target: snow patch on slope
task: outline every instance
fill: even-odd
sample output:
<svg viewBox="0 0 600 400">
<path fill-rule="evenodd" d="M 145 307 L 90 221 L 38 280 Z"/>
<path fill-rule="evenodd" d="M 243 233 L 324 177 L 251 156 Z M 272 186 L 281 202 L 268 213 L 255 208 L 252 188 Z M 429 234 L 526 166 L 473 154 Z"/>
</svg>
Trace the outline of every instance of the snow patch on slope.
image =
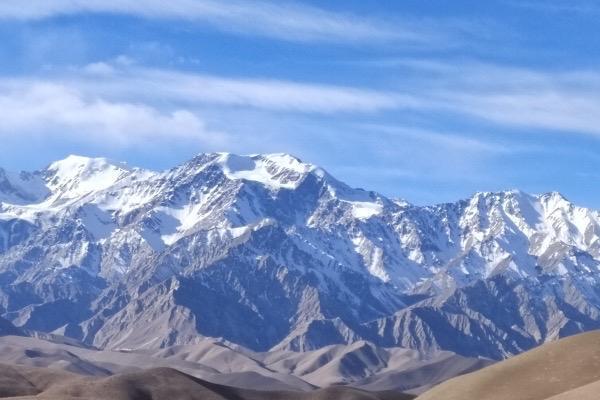
<svg viewBox="0 0 600 400">
<path fill-rule="evenodd" d="M 217 161 L 221 166 L 224 172 L 229 179 L 236 180 L 244 180 L 257 182 L 265 185 L 272 189 L 293 189 L 297 188 L 307 174 L 316 168 L 309 164 L 305 164 L 293 156 L 286 154 L 279 154 L 257 155 L 243 156 L 225 153 L 222 153 Z"/>
<path fill-rule="evenodd" d="M 12 204 L 24 204 L 41 201 L 50 193 L 44 182 L 39 175 L 26 172 L 16 173 L 6 171 L 0 168 L 0 202 L 4 202 Z"/>
<path fill-rule="evenodd" d="M 176 208 L 172 207 L 160 207 L 157 209 L 160 214 L 161 228 L 163 233 L 160 237 L 166 246 L 171 245 L 186 235 L 186 232 L 190 230 L 199 223 L 200 223 L 205 216 L 202 212 L 203 208 L 203 202 L 186 204 Z"/>
<path fill-rule="evenodd" d="M 374 216 L 380 215 L 383 210 L 383 206 L 380 204 L 372 202 L 349 202 L 352 206 L 352 214 L 354 218 L 361 219 L 368 219 Z"/>
<path fill-rule="evenodd" d="M 361 257 L 370 274 L 378 278 L 384 282 L 388 282 L 391 280 L 387 270 L 386 269 L 384 263 L 384 253 L 382 249 L 374 244 L 364 236 L 360 235 L 351 239 L 356 252 Z"/>
</svg>

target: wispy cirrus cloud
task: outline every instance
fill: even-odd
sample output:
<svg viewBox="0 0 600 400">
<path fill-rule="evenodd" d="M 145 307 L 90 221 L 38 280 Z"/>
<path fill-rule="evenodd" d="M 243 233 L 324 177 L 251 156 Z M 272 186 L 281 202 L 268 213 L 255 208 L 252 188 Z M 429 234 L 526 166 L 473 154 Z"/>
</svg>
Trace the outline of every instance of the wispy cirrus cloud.
<svg viewBox="0 0 600 400">
<path fill-rule="evenodd" d="M 528 68 L 515 68 L 489 65 L 475 64 L 442 72 L 436 88 L 431 90 L 431 94 L 442 108 L 459 114 L 483 119 L 498 124 L 534 129 L 540 131 L 549 131 L 600 136 L 600 95 L 600 74 L 594 71 L 584 70 L 557 71 Z"/>
<path fill-rule="evenodd" d="M 366 19 L 355 15 L 328 11 L 317 7 L 288 2 L 231 0 L 227 1 L 208 0 L 29 0 L 25 2 L 20 0 L 3 0 L 0 4 L 0 19 L 36 20 L 58 16 L 88 13 L 104 13 L 130 15 L 144 18 L 163 19 L 176 19 L 209 24 L 222 31 L 245 34 L 250 34 L 292 41 L 350 42 L 385 41 L 416 43 L 425 43 L 440 37 L 438 29 L 425 29 L 422 24 L 406 22 L 401 23 Z"/>
<path fill-rule="evenodd" d="M 435 131 L 428 129 L 424 129 L 394 125 L 372 124 L 362 124 L 357 126 L 360 129 L 374 133 L 383 133 L 403 140 L 403 142 L 408 140 L 414 142 L 419 143 L 427 148 L 435 147 L 443 151 L 465 152 L 490 155 L 494 153 L 503 153 L 515 150 L 514 148 L 510 149 L 503 144 L 496 141 L 492 141 L 453 132 L 443 130 Z"/>
<path fill-rule="evenodd" d="M 483 120 L 505 128 L 526 128 L 538 133 L 549 132 L 600 136 L 600 83 L 600 74 L 596 69 L 523 67 L 512 65 L 449 59 L 390 57 L 351 62 L 358 67 L 379 70 L 384 74 L 396 73 L 389 86 L 389 93 L 401 93 L 412 102 L 406 107 L 423 113 L 442 112 L 469 119 Z"/>
<path fill-rule="evenodd" d="M 526 128 L 538 132 L 563 132 L 574 134 L 600 136 L 600 115 L 596 112 L 600 107 L 600 74 L 593 71 L 545 71 L 472 63 L 457 65 L 432 61 L 409 60 L 395 63 L 405 68 L 419 69 L 421 77 L 397 82 L 397 89 L 382 91 L 361 88 L 279 80 L 221 76 L 141 67 L 130 61 L 119 60 L 111 63 L 100 62 L 73 69 L 66 73 L 27 79 L 3 79 L 0 83 L 9 89 L 21 85 L 21 89 L 3 90 L 3 99 L 8 105 L 3 110 L 18 110 L 7 117 L 6 121 L 14 120 L 19 110 L 29 110 L 37 104 L 51 104 L 52 95 L 40 102 L 33 95 L 40 86 L 61 89 L 55 98 L 65 100 L 71 95 L 68 109 L 73 109 L 77 97 L 86 110 L 109 104 L 119 108 L 132 107 L 135 112 L 126 112 L 112 121 L 122 121 L 124 132 L 127 118 L 134 120 L 141 115 L 152 116 L 160 122 L 146 124 L 131 122 L 131 127 L 155 126 L 155 131 L 176 132 L 200 132 L 201 120 L 198 110 L 205 107 L 225 108 L 233 112 L 237 109 L 252 109 L 272 113 L 284 112 L 293 114 L 342 115 L 375 115 L 386 112 L 414 112 L 422 114 L 443 113 L 476 120 L 483 120 L 500 127 Z M 421 136 L 448 146 L 476 146 L 482 144 L 471 138 L 441 134 L 431 139 L 431 133 L 422 132 Z M 86 115 L 96 120 L 96 131 L 101 126 L 94 112 L 82 113 L 81 118 Z M 106 130 L 118 130 L 116 124 L 106 126 Z M 62 124 L 78 122 L 72 119 L 63 119 Z M 184 120 L 190 126 L 179 126 Z M 56 119 L 65 113 L 56 112 Z M 20 96 L 20 92 L 32 95 Z"/>
<path fill-rule="evenodd" d="M 600 136 L 600 117 L 597 112 L 600 108 L 600 96 L 594 93 L 585 93 L 567 90 L 555 90 L 547 88 L 532 88 L 528 91 L 510 92 L 481 92 L 460 94 L 446 93 L 442 95 L 448 100 L 447 109 L 500 124 L 523 127 L 542 131 L 567 132 Z"/>
<path fill-rule="evenodd" d="M 203 115 L 203 108 L 209 107 L 216 108 L 230 115 L 244 109 L 257 110 L 270 114 L 284 112 L 291 114 L 324 114 L 375 113 L 408 105 L 413 100 L 393 94 L 357 88 L 284 81 L 224 77 L 138 67 L 129 58 L 122 57 L 110 63 L 98 62 L 55 74 L 16 78 L 0 78 L 0 135 L 35 134 L 46 136 L 67 137 L 79 136 L 89 141 L 110 141 L 115 146 L 130 146 L 145 140 L 183 140 L 206 145 L 212 148 L 230 148 L 237 140 L 223 130 L 208 128 Z"/>
<path fill-rule="evenodd" d="M 124 62 L 120 59 L 115 62 L 102 62 L 90 64 L 80 68 L 72 68 L 68 73 L 41 78 L 77 88 L 82 91 L 94 95 L 137 101 L 167 101 L 188 106 L 208 105 L 249 108 L 271 111 L 323 114 L 350 113 L 373 113 L 396 109 L 417 107 L 418 100 L 412 96 L 399 93 L 346 86 L 297 81 L 223 76 L 141 67 L 136 65 L 130 60 Z"/>
<path fill-rule="evenodd" d="M 569 70 L 530 68 L 472 62 L 460 62 L 420 59 L 408 59 L 396 58 L 370 62 L 372 66 L 410 71 L 408 80 L 399 79 L 396 83 L 397 87 L 401 87 L 404 94 L 412 96 L 417 110 L 435 110 L 468 118 L 482 120 L 504 127 L 526 128 L 538 132 L 552 132 L 600 136 L 600 86 L 600 75 L 596 70 L 574 69 Z"/>
</svg>

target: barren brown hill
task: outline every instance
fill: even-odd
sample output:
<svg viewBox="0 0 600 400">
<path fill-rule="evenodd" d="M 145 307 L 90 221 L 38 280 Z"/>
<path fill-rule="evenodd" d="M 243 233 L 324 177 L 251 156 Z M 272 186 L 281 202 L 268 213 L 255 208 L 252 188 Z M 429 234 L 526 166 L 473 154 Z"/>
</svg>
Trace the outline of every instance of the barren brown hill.
<svg viewBox="0 0 600 400">
<path fill-rule="evenodd" d="M 94 349 L 72 341 L 65 342 L 65 338 L 40 334 L 40 337 L 10 336 L 0 337 L 0 364 L 50 368 L 100 378 L 126 373 L 139 372 L 145 369 L 166 367 L 172 368 L 205 381 L 226 386 L 263 391 L 311 391 L 316 389 L 342 385 L 370 391 L 383 391 L 408 392 L 419 394 L 431 387 L 452 377 L 479 369 L 490 364 L 490 360 L 467 358 L 448 352 L 441 352 L 434 355 L 424 356 L 412 350 L 397 348 L 381 348 L 366 342 L 358 342 L 350 346 L 341 345 L 327 346 L 319 350 L 305 352 L 277 351 L 258 353 L 236 346 L 231 346 L 208 339 L 194 345 L 174 346 L 156 351 L 115 351 Z"/>
<path fill-rule="evenodd" d="M 170 368 L 159 368 L 101 378 L 79 375 L 47 368 L 35 368 L 0 364 L 0 398 L 23 399 L 68 400 L 72 399 L 117 400 L 335 400 L 406 400 L 414 397 L 394 392 L 370 392 L 344 387 L 335 387 L 308 392 L 290 391 L 261 391 L 240 389 L 207 382 Z"/>
<path fill-rule="evenodd" d="M 417 400 L 595 400 L 600 398 L 600 331 L 594 331 L 549 343 L 515 357 L 488 367 L 473 373 L 452 379 L 419 396 Z"/>
</svg>

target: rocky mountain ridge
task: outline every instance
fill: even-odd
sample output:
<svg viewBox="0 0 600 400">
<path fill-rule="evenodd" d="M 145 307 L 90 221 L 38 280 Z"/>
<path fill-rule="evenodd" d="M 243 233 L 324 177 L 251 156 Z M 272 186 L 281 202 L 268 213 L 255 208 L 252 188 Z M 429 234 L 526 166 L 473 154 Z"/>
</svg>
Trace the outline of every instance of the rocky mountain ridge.
<svg viewBox="0 0 600 400">
<path fill-rule="evenodd" d="M 201 154 L 188 162 L 165 172 L 147 171 L 107 160 L 71 156 L 37 172 L 13 174 L 0 170 L 0 314 L 20 328 L 66 335 L 102 348 L 123 349 L 157 348 L 197 343 L 204 337 L 220 338 L 261 352 L 270 349 L 307 350 L 365 340 L 384 346 L 402 346 L 427 353 L 445 349 L 467 356 L 503 358 L 556 338 L 600 327 L 600 214 L 575 205 L 556 192 L 535 196 L 516 191 L 481 193 L 455 203 L 421 207 L 343 184 L 324 170 L 286 154 L 242 156 L 224 153 Z"/>
</svg>

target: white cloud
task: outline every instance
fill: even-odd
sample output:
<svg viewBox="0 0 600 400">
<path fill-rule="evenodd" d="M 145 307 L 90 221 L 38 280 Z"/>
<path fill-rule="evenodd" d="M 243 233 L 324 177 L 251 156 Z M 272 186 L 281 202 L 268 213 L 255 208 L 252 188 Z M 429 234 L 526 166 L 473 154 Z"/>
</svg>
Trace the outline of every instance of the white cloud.
<svg viewBox="0 0 600 400">
<path fill-rule="evenodd" d="M 530 91 L 518 93 L 504 92 L 485 92 L 447 95 L 449 109 L 461 113 L 485 119 L 497 123 L 543 130 L 564 131 L 594 135 L 600 136 L 600 116 L 598 112 L 600 108 L 600 96 L 593 94 L 574 92 L 567 90 L 554 90 L 532 87 Z"/>
<path fill-rule="evenodd" d="M 562 71 L 512 67 L 491 64 L 405 59 L 381 60 L 380 67 L 406 69 L 415 73 L 410 76 L 410 81 L 401 81 L 403 91 L 414 99 L 415 108 L 430 112 L 436 110 L 452 113 L 460 116 L 481 119 L 503 126 L 526 128 L 540 132 L 555 131 L 600 136 L 600 86 L 600 72 L 585 70 L 572 70 Z"/>
<path fill-rule="evenodd" d="M 276 112 L 329 114 L 344 113 L 371 113 L 410 105 L 411 100 L 398 95 L 354 88 L 271 80 L 226 78 L 215 76 L 140 68 L 129 60 L 119 60 L 109 62 L 99 62 L 78 68 L 71 68 L 65 73 L 27 78 L 0 78 L 0 136 L 29 135 L 63 138 L 77 138 L 86 142 L 102 143 L 109 142 L 115 147 L 134 146 L 147 140 L 162 142 L 181 139 L 217 149 L 235 147 L 240 141 L 249 142 L 243 136 L 254 133 L 252 127 L 236 133 L 223 133 L 233 124 L 227 119 L 234 119 L 243 110 L 258 110 L 267 114 L 267 119 L 277 118 Z M 207 129 L 204 116 L 209 108 L 219 114 L 217 125 L 223 129 Z"/>
<path fill-rule="evenodd" d="M 114 65 L 105 63 L 97 63 L 84 67 L 81 72 L 62 79 L 65 84 L 73 85 L 86 92 L 120 98 L 125 97 L 140 101 L 169 101 L 174 103 L 190 105 L 210 105 L 253 108 L 274 111 L 327 114 L 338 113 L 369 113 L 406 107 L 412 108 L 417 106 L 415 100 L 410 96 L 349 87 L 264 79 L 228 78 L 209 75 L 132 67 L 128 68 L 118 68 Z"/>
<path fill-rule="evenodd" d="M 238 140 L 222 133 L 213 132 L 205 126 L 203 115 L 210 110 L 220 115 L 211 121 L 227 131 L 236 115 L 245 110 L 264 112 L 267 119 L 281 118 L 280 111 L 289 114 L 316 114 L 347 118 L 359 113 L 376 115 L 386 111 L 415 112 L 425 115 L 441 112 L 488 121 L 500 127 L 523 127 L 535 132 L 557 131 L 600 136 L 600 74 L 588 71 L 552 72 L 478 64 L 452 66 L 441 63 L 398 63 L 408 67 L 428 71 L 419 79 L 401 82 L 403 91 L 379 91 L 347 87 L 276 80 L 235 78 L 143 68 L 128 60 L 96 63 L 83 67 L 71 69 L 67 75 L 61 74 L 34 79 L 0 79 L 0 134 L 41 131 L 82 133 L 101 140 L 108 136 L 116 143 L 131 144 L 146 138 L 183 138 L 223 148 Z M 372 125 L 373 130 L 384 131 L 424 143 L 427 148 L 436 147 L 487 154 L 511 151 L 502 147 L 500 143 L 491 143 L 463 135 Z M 253 129 L 243 129 L 248 134 Z"/>
<path fill-rule="evenodd" d="M 399 139 L 408 140 L 418 143 L 426 144 L 427 148 L 434 147 L 441 149 L 443 151 L 450 151 L 463 153 L 468 152 L 489 155 L 493 153 L 504 153 L 510 151 L 514 151 L 514 149 L 509 149 L 504 145 L 495 141 L 484 140 L 476 137 L 470 137 L 460 134 L 444 131 L 435 131 L 423 129 L 411 128 L 401 126 L 374 124 L 364 124 L 358 126 L 362 129 L 372 132 L 379 132 L 394 136 Z"/>
<path fill-rule="evenodd" d="M 600 130 L 600 92 L 600 74 L 587 71 L 547 71 L 531 69 L 507 68 L 497 66 L 476 65 L 463 67 L 460 71 L 443 76 L 439 85 L 431 94 L 440 106 L 453 112 L 485 119 L 495 123 L 539 130 L 561 131 L 600 136 Z"/>
<path fill-rule="evenodd" d="M 93 63 L 86 65 L 83 69 L 83 71 L 90 74 L 104 75 L 108 75 L 116 73 L 116 69 L 111 65 L 107 63 L 103 62 L 95 62 L 97 63 Z"/>
<path fill-rule="evenodd" d="M 319 8 L 287 2 L 235 0 L 222 1 L 214 0 L 29 0 L 1 0 L 0 5 L 0 18 L 20 19 L 24 20 L 39 19 L 62 15 L 85 13 L 114 13 L 131 15 L 149 18 L 180 19 L 208 23 L 222 30 L 243 33 L 247 33 L 288 40 L 301 41 L 360 42 L 377 40 L 403 42 L 422 42 L 430 39 L 430 35 L 424 32 L 422 26 L 416 25 L 402 27 L 381 21 L 371 21 L 355 16 L 325 11 Z"/>
<path fill-rule="evenodd" d="M 117 145 L 136 145 L 144 140 L 162 138 L 184 139 L 204 143 L 217 144 L 226 140 L 225 134 L 208 131 L 202 120 L 193 113 L 184 109 L 178 109 L 168 112 L 162 111 L 146 105 L 121 102 L 113 102 L 98 98 L 90 98 L 75 89 L 53 83 L 34 81 L 2 81 L 0 85 L 1 92 L 0 99 L 0 135 L 37 134 L 82 137 L 96 141 L 110 141 Z"/>
</svg>

